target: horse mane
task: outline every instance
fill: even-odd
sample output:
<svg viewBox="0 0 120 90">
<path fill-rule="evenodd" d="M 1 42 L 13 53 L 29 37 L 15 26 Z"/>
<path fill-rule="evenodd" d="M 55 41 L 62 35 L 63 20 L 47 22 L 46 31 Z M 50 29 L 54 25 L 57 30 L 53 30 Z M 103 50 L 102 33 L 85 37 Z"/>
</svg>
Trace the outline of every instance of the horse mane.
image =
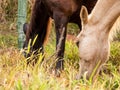
<svg viewBox="0 0 120 90">
<path fill-rule="evenodd" d="M 115 36 L 116 38 L 117 32 L 120 32 L 120 15 L 114 24 L 110 31 L 109 38 L 110 41 L 113 41 L 114 39 Z"/>
<path fill-rule="evenodd" d="M 109 29 L 109 39 L 111 42 L 119 29 L 120 31 L 120 12 L 118 12 L 120 9 L 120 8 L 117 8 L 117 7 L 120 3 L 120 2 L 116 3 L 116 1 L 110 0 L 106 0 L 108 1 L 102 0 L 104 1 L 99 0 L 96 4 L 96 5 L 93 10 L 91 14 L 89 16 L 89 22 L 90 22 L 95 24 L 99 22 L 99 23 L 103 23 L 101 24 L 102 26 L 101 27 L 109 26 L 108 29 L 109 27 L 108 31 Z M 108 3 L 106 5 L 108 6 L 106 6 L 103 4 L 101 3 Z M 106 18 L 103 17 L 106 16 Z M 99 10 L 98 12 L 97 10 L 98 10 Z M 96 10 L 97 12 L 96 14 Z M 99 5 L 100 4 L 102 5 Z"/>
</svg>

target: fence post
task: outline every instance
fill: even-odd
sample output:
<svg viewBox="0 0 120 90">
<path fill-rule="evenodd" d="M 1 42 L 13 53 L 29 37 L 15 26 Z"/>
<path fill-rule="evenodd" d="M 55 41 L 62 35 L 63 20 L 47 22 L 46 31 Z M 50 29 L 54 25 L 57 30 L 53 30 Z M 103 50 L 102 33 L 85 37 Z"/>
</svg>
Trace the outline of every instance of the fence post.
<svg viewBox="0 0 120 90">
<path fill-rule="evenodd" d="M 23 31 L 23 25 L 26 21 L 27 9 L 27 0 L 18 0 L 18 20 L 17 24 L 18 34 L 18 48 L 21 49 L 22 49 L 23 44 L 24 40 L 24 36 L 25 38 Z"/>
</svg>

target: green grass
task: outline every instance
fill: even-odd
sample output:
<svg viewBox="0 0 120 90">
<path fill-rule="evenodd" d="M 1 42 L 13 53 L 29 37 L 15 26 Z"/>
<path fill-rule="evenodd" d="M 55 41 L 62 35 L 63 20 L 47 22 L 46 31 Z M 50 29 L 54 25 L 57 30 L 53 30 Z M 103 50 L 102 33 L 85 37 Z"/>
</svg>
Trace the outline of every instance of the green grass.
<svg viewBox="0 0 120 90">
<path fill-rule="evenodd" d="M 51 38 L 45 47 L 45 60 L 41 63 L 42 56 L 39 57 L 39 61 L 38 62 L 34 67 L 32 65 L 28 65 L 27 67 L 26 61 L 27 61 L 23 56 L 19 50 L 17 48 L 17 34 L 16 36 L 15 31 L 13 32 L 6 32 L 6 30 L 4 35 L 3 31 L 1 34 L 0 32 L 0 90 L 120 90 L 120 42 L 112 42 L 111 45 L 111 51 L 110 60 L 105 64 L 103 69 L 99 75 L 98 75 L 93 83 L 88 82 L 90 81 L 75 80 L 76 73 L 78 72 L 78 61 L 79 63 L 78 49 L 74 43 L 70 42 L 66 42 L 65 55 L 64 60 L 65 58 L 65 70 L 62 72 L 60 77 L 55 77 L 51 72 L 51 67 L 54 67 L 55 63 L 54 57 L 55 56 L 51 57 L 55 52 L 55 37 Z"/>
<path fill-rule="evenodd" d="M 17 47 L 17 42 L 16 44 L 17 41 L 17 37 L 11 36 L 13 35 L 1 35 L 0 33 L 0 47 L 8 47 L 12 46 Z"/>
</svg>

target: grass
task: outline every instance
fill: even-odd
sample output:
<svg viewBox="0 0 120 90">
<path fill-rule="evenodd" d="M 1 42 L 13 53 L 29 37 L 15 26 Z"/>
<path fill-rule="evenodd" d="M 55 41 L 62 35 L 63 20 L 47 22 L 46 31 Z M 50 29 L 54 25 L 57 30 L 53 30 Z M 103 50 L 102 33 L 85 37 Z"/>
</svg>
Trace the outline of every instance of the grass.
<svg viewBox="0 0 120 90">
<path fill-rule="evenodd" d="M 0 32 L 0 90 L 120 90 L 120 42 L 112 42 L 111 45 L 111 51 L 110 60 L 105 64 L 103 69 L 100 74 L 96 77 L 96 80 L 92 83 L 86 80 L 84 82 L 81 80 L 75 80 L 76 73 L 78 72 L 78 63 L 79 61 L 78 50 L 76 46 L 76 45 L 71 42 L 66 42 L 66 46 L 65 55 L 64 60 L 65 58 L 65 69 L 62 73 L 60 77 L 56 77 L 52 74 L 51 73 L 51 67 L 53 67 L 55 63 L 54 58 L 55 57 L 50 58 L 50 57 L 55 51 L 55 42 L 54 38 L 56 37 L 51 38 L 45 47 L 45 59 L 41 64 L 42 56 L 40 55 L 38 63 L 33 67 L 34 66 L 30 65 L 27 66 L 26 58 L 23 57 L 22 53 L 18 50 L 17 45 L 17 35 L 16 30 L 11 31 L 11 29 L 8 33 L 8 30 L 4 29 L 4 31 L 0 30 L 1 34 Z"/>
</svg>

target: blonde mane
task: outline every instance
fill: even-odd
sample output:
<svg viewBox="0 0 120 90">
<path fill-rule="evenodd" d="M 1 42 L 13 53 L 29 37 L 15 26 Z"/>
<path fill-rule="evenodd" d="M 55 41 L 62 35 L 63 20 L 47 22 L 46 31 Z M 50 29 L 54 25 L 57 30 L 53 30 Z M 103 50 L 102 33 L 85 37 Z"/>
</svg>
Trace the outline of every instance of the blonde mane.
<svg viewBox="0 0 120 90">
<path fill-rule="evenodd" d="M 104 23 L 105 22 L 106 23 L 107 21 L 107 25 L 108 24 L 112 23 L 111 24 L 111 27 L 114 23 L 111 22 L 113 22 L 117 21 L 116 20 L 120 15 L 120 7 L 119 9 L 120 1 L 118 0 L 98 0 L 98 1 L 95 6 L 91 14 L 90 13 L 91 18 L 90 16 L 89 21 L 93 22 L 91 23 L 96 23 L 100 21 L 102 21 L 99 23 Z"/>
<path fill-rule="evenodd" d="M 113 41 L 117 34 L 117 32 L 120 32 L 120 15 L 114 24 L 110 31 L 109 38 L 110 41 Z"/>
<path fill-rule="evenodd" d="M 105 25 L 106 23 L 106 26 L 110 26 L 108 30 L 110 30 L 109 37 L 109 39 L 111 42 L 116 35 L 116 32 L 119 31 L 120 31 L 120 11 L 119 13 L 120 9 L 120 8 L 117 8 L 120 4 L 119 0 L 103 0 L 103 2 L 102 2 L 99 0 L 98 1 L 92 12 L 89 16 L 89 22 L 94 23 L 94 24 L 100 22 L 98 21 L 102 21 L 99 23 L 103 23 L 100 25 Z M 102 4 L 104 3 L 108 3 L 106 5 Z M 106 16 L 108 18 L 103 18 Z M 100 4 L 102 5 L 99 5 Z"/>
</svg>

